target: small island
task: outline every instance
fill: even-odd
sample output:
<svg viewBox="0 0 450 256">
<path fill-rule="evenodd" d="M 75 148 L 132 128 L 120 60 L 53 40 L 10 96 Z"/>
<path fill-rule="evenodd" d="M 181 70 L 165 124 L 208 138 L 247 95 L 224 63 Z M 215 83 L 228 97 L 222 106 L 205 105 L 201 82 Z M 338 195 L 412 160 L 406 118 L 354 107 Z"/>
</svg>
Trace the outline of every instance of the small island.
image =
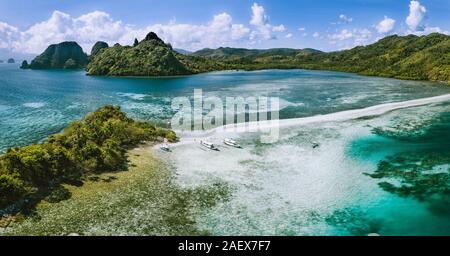
<svg viewBox="0 0 450 256">
<path fill-rule="evenodd" d="M 92 51 L 92 58 L 87 67 L 87 71 L 89 75 L 122 76 L 168 76 L 193 74 L 194 72 L 181 61 L 173 50 L 170 45 L 165 44 L 155 33 L 151 32 L 140 42 L 135 41 L 134 46 L 122 46 L 117 44 L 110 48 L 103 46 L 102 50 L 97 50 L 98 44 L 95 45 Z"/>
<path fill-rule="evenodd" d="M 62 42 L 62 43 L 50 45 L 43 53 L 38 56 L 29 64 L 25 60 L 20 67 L 23 69 L 81 69 L 85 67 L 88 62 L 88 58 L 87 54 L 83 52 L 82 48 L 75 42 Z"/>
<path fill-rule="evenodd" d="M 14 64 L 15 62 L 15 60 L 13 58 L 9 58 L 7 61 L 8 64 Z"/>
<path fill-rule="evenodd" d="M 66 184 L 82 184 L 89 176 L 105 172 L 124 171 L 128 169 L 126 152 L 144 142 L 155 142 L 165 138 L 171 142 L 177 140 L 175 133 L 169 130 L 157 128 L 149 123 L 135 121 L 122 112 L 119 107 L 108 105 L 88 115 L 84 119 L 71 123 L 62 133 L 49 136 L 43 143 L 31 145 L 19 148 L 11 148 L 5 154 L 0 156 L 0 216 L 28 212 L 33 209 L 36 204 L 45 199 L 50 202 L 57 202 L 68 198 L 71 194 L 61 185 Z"/>
</svg>

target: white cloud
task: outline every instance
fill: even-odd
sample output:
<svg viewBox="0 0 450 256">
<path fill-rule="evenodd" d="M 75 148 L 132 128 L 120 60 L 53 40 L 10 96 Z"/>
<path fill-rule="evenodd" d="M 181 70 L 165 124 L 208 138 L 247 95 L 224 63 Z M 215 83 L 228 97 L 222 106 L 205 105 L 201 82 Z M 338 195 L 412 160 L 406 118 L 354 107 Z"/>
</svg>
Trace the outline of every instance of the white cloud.
<svg viewBox="0 0 450 256">
<path fill-rule="evenodd" d="M 314 38 L 319 38 L 320 37 L 320 33 L 319 32 L 315 32 L 313 35 Z"/>
<path fill-rule="evenodd" d="M 407 33 L 411 34 L 420 35 L 418 36 L 426 35 L 437 32 L 438 33 L 446 34 L 450 34 L 450 32 L 442 29 L 439 27 L 431 27 L 424 24 L 424 23 L 427 18 L 427 11 L 426 7 L 421 5 L 420 1 L 410 1 L 409 10 L 409 14 L 406 19 L 406 23 L 408 27 Z"/>
<path fill-rule="evenodd" d="M 211 21 L 204 24 L 183 24 L 172 21 L 166 24 L 154 24 L 143 27 L 137 27 L 126 24 L 119 20 L 115 20 L 107 13 L 99 11 L 92 12 L 76 17 L 60 11 L 54 11 L 49 19 L 35 24 L 24 31 L 0 21 L 0 48 L 7 48 L 15 52 L 32 53 L 40 53 L 50 44 L 58 43 L 64 41 L 77 41 L 86 52 L 90 52 L 92 45 L 99 40 L 106 41 L 111 45 L 117 42 L 124 45 L 133 43 L 134 38 L 142 39 L 149 31 L 154 31 L 164 40 L 171 43 L 174 47 L 194 50 L 208 47 L 213 48 L 223 46 L 244 46 L 252 44 L 254 39 L 260 41 L 275 38 L 271 31 L 282 32 L 286 30 L 285 25 L 271 26 L 262 6 L 253 6 L 255 11 L 252 19 L 254 24 L 259 24 L 254 31 L 243 24 L 234 24 L 231 16 L 225 12 L 214 16 Z"/>
<path fill-rule="evenodd" d="M 337 21 L 336 22 L 332 22 L 329 24 L 334 25 L 349 24 L 353 22 L 353 18 L 349 17 L 348 16 L 344 14 L 340 14 Z"/>
<path fill-rule="evenodd" d="M 406 19 L 406 23 L 408 27 L 411 32 L 419 31 L 423 31 L 424 29 L 423 22 L 426 17 L 426 13 L 427 11 L 425 7 L 421 5 L 419 1 L 411 1 L 409 7 L 409 14 L 407 18 Z"/>
<path fill-rule="evenodd" d="M 302 32 L 306 31 L 306 28 L 302 27 L 301 26 L 298 30 Z"/>
<path fill-rule="evenodd" d="M 272 29 L 272 31 L 277 32 L 284 32 L 286 30 L 285 26 L 281 24 L 281 25 L 278 26 L 274 26 Z"/>
<path fill-rule="evenodd" d="M 335 34 L 329 35 L 329 38 L 333 40 L 337 40 L 341 41 L 349 39 L 353 37 L 353 33 L 350 30 L 346 29 L 342 29 L 341 31 Z"/>
<path fill-rule="evenodd" d="M 211 21 L 209 26 L 213 29 L 213 30 L 221 32 L 226 32 L 229 28 L 232 23 L 232 18 L 229 14 L 225 13 L 220 13 L 222 14 L 215 15 L 212 22 Z"/>
<path fill-rule="evenodd" d="M 253 30 L 250 35 L 250 40 L 255 41 L 262 39 L 264 40 L 275 39 L 277 37 L 271 33 L 274 32 L 282 32 L 286 30 L 285 26 L 283 25 L 274 26 L 270 24 L 268 15 L 267 15 L 263 6 L 254 3 L 251 8 L 252 10 L 252 16 L 250 22 L 250 24 L 256 27 L 256 30 Z"/>
<path fill-rule="evenodd" d="M 384 16 L 384 19 L 375 26 L 376 30 L 381 34 L 386 34 L 392 31 L 394 28 L 396 22 L 395 20 L 390 18 L 386 16 Z"/>
<path fill-rule="evenodd" d="M 134 38 L 143 39 L 148 32 L 153 31 L 158 34 L 161 38 L 175 47 L 190 50 L 195 50 L 207 47 L 212 48 L 223 46 L 247 46 L 276 38 L 275 34 L 284 32 L 288 29 L 282 24 L 275 26 L 271 24 L 263 6 L 254 3 L 251 8 L 252 12 L 250 23 L 253 27 L 243 24 L 236 24 L 228 13 L 221 13 L 214 16 L 211 21 L 203 24 L 185 24 L 174 21 L 164 24 L 153 24 L 142 27 L 133 26 L 114 19 L 107 13 L 99 11 L 91 12 L 74 18 L 69 14 L 55 10 L 49 19 L 35 24 L 23 31 L 3 22 L 0 22 L 0 48 L 7 48 L 15 52 L 32 53 L 40 53 L 50 44 L 58 43 L 64 41 L 77 41 L 86 52 L 90 52 L 92 46 L 97 40 L 105 41 L 111 45 L 117 43 L 124 45 L 132 44 Z"/>
<path fill-rule="evenodd" d="M 334 45 L 339 49 L 348 49 L 357 46 L 366 45 L 373 42 L 373 34 L 369 29 L 365 28 L 356 28 L 352 30 L 347 29 L 343 29 L 334 34 L 328 35 L 329 44 Z"/>
<path fill-rule="evenodd" d="M 252 17 L 250 21 L 250 24 L 257 26 L 264 26 L 268 24 L 269 20 L 268 16 L 266 15 L 264 7 L 259 5 L 256 3 L 255 2 L 251 8 L 252 10 Z"/>
<path fill-rule="evenodd" d="M 231 36 L 232 40 L 236 41 L 237 40 L 241 40 L 245 38 L 249 34 L 250 30 L 250 29 L 241 24 L 232 24 L 231 29 Z"/>
<path fill-rule="evenodd" d="M 118 41 L 133 28 L 123 25 L 121 21 L 114 21 L 107 13 L 96 11 L 74 18 L 68 14 L 58 11 L 54 11 L 50 19 L 36 24 L 32 26 L 27 30 L 21 33 L 21 41 L 17 51 L 32 53 L 40 53 L 48 44 L 72 40 L 80 43 L 82 47 L 86 50 L 91 47 L 94 42 L 100 40 L 112 43 Z"/>
<path fill-rule="evenodd" d="M 450 33 L 449 31 L 443 30 L 439 27 L 432 27 L 425 25 L 425 21 L 427 18 L 427 10 L 425 6 L 421 5 L 419 1 L 411 1 L 409 4 L 409 14 L 406 20 L 406 24 L 408 27 L 408 31 L 405 32 L 408 34 L 414 34 L 420 36 L 427 35 L 431 33 L 435 33 L 435 32 L 449 35 Z"/>
<path fill-rule="evenodd" d="M 12 48 L 14 47 L 14 43 L 20 38 L 20 34 L 19 30 L 15 27 L 3 22 L 0 22 L 0 48 Z"/>
<path fill-rule="evenodd" d="M 288 33 L 285 37 L 288 39 L 292 38 L 293 36 L 293 34 L 292 33 Z"/>
<path fill-rule="evenodd" d="M 366 45 L 370 43 L 371 43 L 372 36 L 372 32 L 368 29 L 366 28 L 362 28 L 364 29 L 354 29 L 353 32 L 354 42 L 354 46 Z"/>
<path fill-rule="evenodd" d="M 341 14 L 339 17 L 341 23 L 347 23 L 347 24 L 352 22 L 353 20 L 354 19 L 346 16 L 347 15 Z"/>
<path fill-rule="evenodd" d="M 159 35 L 164 40 L 171 43 L 174 47 L 192 50 L 208 47 L 213 48 L 232 45 L 241 42 L 248 41 L 250 32 L 249 28 L 242 24 L 232 24 L 232 18 L 227 12 L 214 16 L 212 21 L 205 25 L 177 24 L 178 23 L 161 24 L 157 24 L 149 26 L 143 30 L 141 38 L 149 31 L 153 31 Z"/>
</svg>

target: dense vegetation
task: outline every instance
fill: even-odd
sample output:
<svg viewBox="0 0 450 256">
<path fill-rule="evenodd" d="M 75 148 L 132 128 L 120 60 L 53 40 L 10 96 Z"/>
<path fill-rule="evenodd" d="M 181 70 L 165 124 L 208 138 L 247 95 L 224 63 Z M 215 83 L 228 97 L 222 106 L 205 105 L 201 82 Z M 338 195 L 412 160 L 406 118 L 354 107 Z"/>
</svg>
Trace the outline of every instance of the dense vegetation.
<svg viewBox="0 0 450 256">
<path fill-rule="evenodd" d="M 358 47 L 348 50 L 327 53 L 312 49 L 296 49 L 280 48 L 264 50 L 232 48 L 205 49 L 192 53 L 181 50 L 175 50 L 151 31 L 142 42 L 135 39 L 133 46 L 122 46 L 117 44 L 110 48 L 106 42 L 97 42 L 92 49 L 90 60 L 76 42 L 66 42 L 48 47 L 46 51 L 34 59 L 30 64 L 23 62 L 22 68 L 42 69 L 47 68 L 58 68 L 73 69 L 86 67 L 89 75 L 116 76 L 162 76 L 185 75 L 214 71 L 229 70 L 293 69 L 297 68 L 351 72 L 367 75 L 388 77 L 412 80 L 450 81 L 450 36 L 437 33 L 433 33 L 426 36 L 389 36 L 371 45 Z"/>
<path fill-rule="evenodd" d="M 122 46 L 117 44 L 112 47 L 103 50 L 97 55 L 93 56 L 91 61 L 87 67 L 88 74 L 93 75 L 124 76 L 154 76 L 185 75 L 193 73 L 176 57 L 177 53 L 173 51 L 170 45 L 167 45 L 153 33 L 151 31 L 145 39 L 133 46 Z"/>
<path fill-rule="evenodd" d="M 65 183 L 78 184 L 89 174 L 100 173 L 107 171 L 118 171 L 127 169 L 127 163 L 126 150 L 144 141 L 155 141 L 159 137 L 164 137 L 171 141 L 176 140 L 176 136 L 173 132 L 156 128 L 148 123 L 134 121 L 121 112 L 119 107 L 106 106 L 87 116 L 82 120 L 71 123 L 62 133 L 50 136 L 45 142 L 20 148 L 9 149 L 6 154 L 0 156 L 0 208 L 3 212 L 20 211 L 24 209 L 28 209 L 41 199 L 46 198 L 51 201 L 56 201 L 70 197 L 61 185 Z"/>
<path fill-rule="evenodd" d="M 97 41 L 99 42 L 96 42 L 92 48 L 91 53 L 91 58 L 97 55 L 102 49 L 106 49 L 110 47 L 109 46 L 106 42 L 101 41 Z"/>
<path fill-rule="evenodd" d="M 374 44 L 364 47 L 360 46 L 350 50 L 323 54 L 316 54 L 308 56 L 296 56 L 301 67 L 307 68 L 333 70 L 358 73 L 366 75 L 389 77 L 412 80 L 421 80 L 444 81 L 450 82 L 450 36 L 434 33 L 427 36 L 420 37 L 412 35 L 402 37 L 396 35 L 387 37 Z"/>
<path fill-rule="evenodd" d="M 164 43 L 155 33 L 151 32 L 139 43 L 136 39 L 133 46 L 122 46 L 118 44 L 99 53 L 91 56 L 91 61 L 87 68 L 88 74 L 93 75 L 120 76 L 157 76 L 184 75 L 223 70 L 242 69 L 287 68 L 297 68 L 288 57 L 297 54 L 321 53 L 319 51 L 308 49 L 301 50 L 289 49 L 251 50 L 245 49 L 221 48 L 215 50 L 207 49 L 191 54 L 182 54 L 188 52 L 180 50 L 176 50 L 172 49 L 171 45 Z M 265 58 L 263 62 L 259 61 L 259 58 Z M 262 63 L 262 66 L 255 66 Z"/>
<path fill-rule="evenodd" d="M 450 81 L 450 36 L 434 33 L 427 36 L 418 37 L 413 35 L 405 36 L 389 36 L 371 45 L 358 47 L 348 50 L 336 52 L 326 53 L 310 49 L 299 50 L 287 49 L 254 50 L 225 48 L 220 48 L 215 50 L 207 49 L 192 53 L 195 55 L 223 61 L 234 68 L 249 70 L 271 68 L 296 68 L 330 70 L 359 73 L 365 75 L 380 76 L 414 80 Z"/>
<path fill-rule="evenodd" d="M 225 48 L 221 48 L 214 50 L 206 49 L 193 53 L 194 55 L 222 61 L 236 69 L 243 69 L 250 70 L 270 68 L 296 68 L 328 70 L 351 72 L 367 75 L 379 76 L 413 80 L 450 81 L 450 36 L 434 33 L 427 36 L 420 37 L 412 35 L 402 37 L 396 35 L 387 37 L 371 45 L 358 47 L 348 50 L 326 53 L 310 49 L 299 50 L 287 49 L 254 50 Z"/>
<path fill-rule="evenodd" d="M 88 62 L 88 58 L 87 54 L 83 52 L 82 48 L 75 42 L 62 42 L 62 43 L 50 45 L 43 53 L 38 56 L 29 64 L 25 61 L 22 64 L 21 68 L 25 69 L 29 68 L 30 69 L 77 69 L 84 68 Z"/>
<path fill-rule="evenodd" d="M 316 53 L 324 53 L 318 50 L 310 49 L 302 49 L 302 50 L 286 48 L 276 48 L 264 50 L 256 49 L 234 48 L 224 47 L 216 49 L 210 49 L 208 48 L 192 53 L 192 55 L 197 56 L 212 58 L 226 61 L 245 62 L 257 61 L 258 58 L 262 58 L 267 57 L 276 56 L 284 58 L 293 56 L 298 55 Z"/>
<path fill-rule="evenodd" d="M 283 48 L 263 50 L 232 48 L 204 49 L 190 54 L 180 54 L 180 50 L 174 51 L 170 45 L 166 44 L 152 32 L 142 42 L 135 42 L 134 47 L 117 45 L 98 54 L 88 66 L 88 73 L 94 75 L 129 76 L 158 76 L 191 74 L 212 71 L 241 69 L 246 70 L 275 69 L 291 69 L 295 68 L 329 70 L 359 73 L 360 74 L 414 80 L 450 81 L 450 36 L 436 33 L 425 36 L 389 36 L 371 45 L 355 47 L 349 50 L 327 53 L 311 49 L 304 49 L 300 50 Z"/>
</svg>

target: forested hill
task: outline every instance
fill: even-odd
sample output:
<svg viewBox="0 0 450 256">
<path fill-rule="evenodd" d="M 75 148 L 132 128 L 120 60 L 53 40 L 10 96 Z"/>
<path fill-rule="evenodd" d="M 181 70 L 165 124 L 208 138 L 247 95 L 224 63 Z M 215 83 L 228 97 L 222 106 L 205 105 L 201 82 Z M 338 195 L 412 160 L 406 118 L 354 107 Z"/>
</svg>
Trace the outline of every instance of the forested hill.
<svg viewBox="0 0 450 256">
<path fill-rule="evenodd" d="M 352 72 L 368 75 L 414 80 L 450 81 L 450 36 L 434 33 L 427 36 L 390 36 L 368 46 L 361 46 L 348 50 L 326 53 L 311 49 L 296 50 L 292 49 L 280 49 L 256 50 L 232 48 L 204 49 L 196 52 L 191 55 L 223 61 L 229 65 L 239 68 L 250 70 L 270 68 L 299 68 L 329 70 Z"/>
<path fill-rule="evenodd" d="M 182 54 L 172 49 L 170 45 L 163 42 L 155 33 L 151 32 L 141 43 L 136 40 L 134 46 L 122 46 L 117 44 L 113 47 L 104 49 L 95 56 L 91 56 L 91 61 L 87 69 L 88 73 L 92 75 L 131 76 L 160 76 L 185 75 L 213 71 L 241 69 L 246 70 L 277 69 L 292 69 L 296 68 L 352 72 L 365 75 L 389 77 L 412 80 L 450 81 L 450 36 L 436 33 L 421 37 L 412 35 L 404 36 L 390 36 L 368 46 L 361 46 L 348 50 L 327 53 L 312 49 L 296 49 L 280 48 L 263 50 L 236 48 L 205 49 L 189 54 Z"/>
<path fill-rule="evenodd" d="M 38 56 L 29 64 L 25 60 L 22 64 L 21 68 L 26 69 L 77 69 L 84 68 L 88 61 L 88 56 L 83 51 L 81 47 L 75 42 L 62 42 L 62 43 L 50 45 L 43 53 Z"/>
<path fill-rule="evenodd" d="M 236 48 L 223 47 L 216 49 L 212 49 L 206 48 L 193 53 L 190 55 L 196 56 L 207 57 L 221 59 L 235 58 L 236 59 L 246 57 L 254 58 L 258 57 L 271 56 L 290 56 L 299 54 L 304 53 L 302 54 L 316 53 L 320 53 L 322 52 L 317 50 L 311 49 L 300 49 L 302 50 L 296 49 L 285 48 L 261 49 L 254 49 Z"/>
<path fill-rule="evenodd" d="M 229 68 L 218 61 L 205 58 L 182 54 L 173 49 L 171 45 L 167 44 L 151 31 L 143 40 L 139 41 L 136 38 L 133 46 L 124 46 L 117 44 L 112 47 L 107 47 L 102 49 L 91 55 L 91 60 L 87 67 L 87 71 L 89 75 L 111 76 L 165 76 L 186 75 L 205 72 L 228 69 Z"/>
<path fill-rule="evenodd" d="M 308 58 L 298 58 L 304 67 L 310 68 L 354 72 L 366 75 L 389 77 L 412 80 L 422 80 L 445 81 L 450 82 L 450 36 L 434 33 L 427 36 L 420 37 L 412 35 L 400 37 L 395 35 L 387 37 L 371 45 L 363 47 L 357 47 L 350 50 L 315 55 Z"/>
</svg>

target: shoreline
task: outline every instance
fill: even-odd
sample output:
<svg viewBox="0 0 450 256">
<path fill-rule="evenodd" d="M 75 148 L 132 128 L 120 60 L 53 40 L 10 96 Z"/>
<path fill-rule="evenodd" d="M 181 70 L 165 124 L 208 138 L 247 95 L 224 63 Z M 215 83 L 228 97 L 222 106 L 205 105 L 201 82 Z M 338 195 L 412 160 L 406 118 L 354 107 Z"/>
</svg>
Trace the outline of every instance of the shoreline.
<svg viewBox="0 0 450 256">
<path fill-rule="evenodd" d="M 65 185 L 71 193 L 71 197 L 58 203 L 40 202 L 36 208 L 36 213 L 40 218 L 36 219 L 29 216 L 18 222 L 12 222 L 7 229 L 0 229 L 0 236 L 32 235 L 81 236 L 116 235 L 155 235 L 159 236 L 178 235 L 207 235 L 195 225 L 195 217 L 205 210 L 226 199 L 228 191 L 227 187 L 203 186 L 192 190 L 183 188 L 175 182 L 175 172 L 152 149 L 153 143 L 146 143 L 129 150 L 127 154 L 130 162 L 129 171 L 108 172 L 92 176 L 81 186 Z M 199 209 L 192 209 L 199 201 L 205 205 Z"/>
<path fill-rule="evenodd" d="M 23 70 L 42 71 L 56 71 L 79 72 L 83 71 L 85 76 L 97 78 L 120 78 L 143 79 L 166 79 L 188 77 L 201 75 L 208 74 L 227 72 L 227 73 L 238 72 L 251 72 L 268 71 L 275 70 L 279 71 L 288 70 L 313 71 L 342 73 L 351 74 L 357 75 L 363 77 L 369 77 L 389 79 L 397 80 L 401 81 L 424 82 L 434 83 L 444 85 L 450 85 L 450 81 L 432 80 L 410 79 L 406 79 L 398 77 L 394 77 L 375 75 L 371 75 L 363 74 L 356 72 L 352 72 L 329 69 L 318 69 L 302 67 L 294 67 L 290 68 L 286 67 L 283 68 L 269 67 L 258 69 L 247 69 L 243 68 L 231 69 L 225 69 L 202 72 L 194 73 L 190 74 L 176 75 L 145 76 L 133 75 L 126 75 L 122 76 L 112 75 L 97 75 L 88 73 L 85 68 L 77 69 L 50 68 L 42 68 L 36 69 L 28 68 L 24 69 L 19 67 L 19 69 Z"/>
<path fill-rule="evenodd" d="M 315 123 L 338 122 L 352 120 L 372 116 L 380 116 L 387 113 L 401 109 L 421 106 L 450 101 L 450 94 L 444 94 L 444 95 L 391 103 L 386 103 L 372 106 L 360 109 L 348 110 L 327 114 L 307 117 L 287 119 L 272 120 L 255 122 L 226 125 L 214 128 L 210 130 L 202 131 L 195 131 L 187 132 L 175 131 L 180 138 L 198 138 L 211 136 L 218 133 L 237 133 L 237 131 L 243 131 L 239 133 L 243 133 L 248 132 L 248 130 L 269 130 L 275 126 L 282 127 L 286 127 L 302 125 L 307 125 Z"/>
<path fill-rule="evenodd" d="M 228 69 L 218 70 L 181 75 L 154 76 L 132 76 L 134 75 L 123 76 L 96 75 L 89 74 L 87 71 L 85 74 L 86 76 L 104 78 L 122 78 L 145 79 L 166 79 L 175 78 L 196 76 L 205 74 L 209 74 L 225 72 L 231 73 L 234 72 L 257 72 L 262 71 L 281 70 L 279 71 L 286 70 L 314 71 L 327 72 L 333 72 L 351 74 L 357 75 L 363 77 L 371 77 L 389 79 L 404 81 L 424 82 L 435 83 L 445 85 L 450 85 L 450 81 L 423 80 L 411 79 L 406 79 L 395 77 L 384 76 L 372 75 L 368 75 L 355 72 L 350 72 L 328 69 L 316 69 L 300 67 L 294 67 L 292 68 L 273 68 L 251 69 Z"/>
</svg>

